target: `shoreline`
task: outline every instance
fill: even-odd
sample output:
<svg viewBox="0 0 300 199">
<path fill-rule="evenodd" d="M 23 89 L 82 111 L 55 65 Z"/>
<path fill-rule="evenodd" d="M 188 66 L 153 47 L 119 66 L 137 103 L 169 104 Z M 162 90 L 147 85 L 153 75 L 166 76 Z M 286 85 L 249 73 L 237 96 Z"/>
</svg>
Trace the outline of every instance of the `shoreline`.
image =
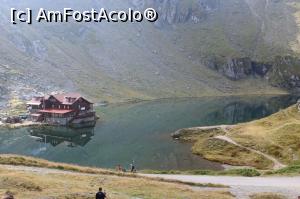
<svg viewBox="0 0 300 199">
<path fill-rule="evenodd" d="M 193 131 L 210 130 L 222 130 L 232 128 L 237 126 L 239 124 L 234 124 L 236 125 L 220 125 L 206 126 L 196 127 L 192 127 L 180 129 L 178 130 L 173 133 L 171 133 L 171 137 L 176 140 L 180 140 L 180 137 L 185 135 L 185 131 Z"/>
<path fill-rule="evenodd" d="M 218 98 L 225 97 L 267 97 L 286 96 L 298 96 L 294 93 L 284 92 L 280 92 L 278 93 L 258 93 L 238 94 L 234 94 L 214 95 L 209 95 L 197 96 L 193 96 L 171 97 L 167 97 L 148 99 L 133 99 L 126 101 L 112 102 L 107 104 L 107 106 L 115 106 L 126 105 L 137 104 L 145 102 L 157 102 L 167 100 L 183 100 L 194 99 L 209 98 L 214 97 Z M 103 107 L 100 105 L 96 106 L 99 107 Z"/>
<path fill-rule="evenodd" d="M 0 122 L 0 128 L 15 129 L 26 127 L 41 126 L 50 126 L 44 123 L 35 122 L 27 121 L 23 121 L 25 122 L 12 124 L 4 123 Z"/>
<path fill-rule="evenodd" d="M 220 98 L 225 97 L 223 98 L 238 97 L 266 97 L 287 96 L 297 96 L 292 93 L 287 93 L 281 92 L 283 93 L 265 93 L 261 94 L 257 93 L 243 94 L 238 94 L 210 95 L 197 96 L 185 97 L 168 97 L 164 98 L 144 99 L 134 99 L 126 101 L 115 102 L 109 103 L 108 102 L 106 106 L 99 105 L 95 106 L 96 111 L 98 109 L 109 107 L 119 106 L 134 105 L 142 103 L 160 102 L 170 100 L 190 100 L 194 99 L 211 98 L 211 97 L 216 98 Z M 36 126 L 49 126 L 48 124 L 37 122 L 25 121 L 22 123 L 18 123 L 14 124 L 4 123 L 0 121 L 0 128 L 16 129 L 17 128 Z M 184 129 L 193 130 L 205 130 L 204 128 L 220 127 L 225 126 L 234 126 L 232 125 L 216 125 L 218 126 L 196 127 L 186 128 Z"/>
<path fill-rule="evenodd" d="M 281 164 L 278 160 L 267 154 L 257 150 L 242 145 L 236 142 L 227 136 L 230 134 L 230 130 L 238 126 L 239 124 L 235 125 L 223 125 L 207 126 L 186 128 L 180 129 L 170 135 L 174 140 L 178 140 L 180 142 L 186 142 L 193 143 L 192 149 L 192 153 L 212 162 L 217 162 L 222 163 L 224 170 L 236 167 L 253 168 L 261 170 L 275 170 L 282 169 L 288 165 Z M 260 164 L 253 164 L 249 162 L 241 162 L 235 157 L 238 153 L 239 156 L 249 155 L 250 153 L 253 159 L 254 155 L 263 157 L 265 160 L 260 162 Z M 228 149 L 228 155 L 224 150 Z M 209 151 L 206 147 L 210 147 Z M 202 145 L 206 146 L 204 149 Z M 247 153 L 244 152 L 247 151 Z"/>
<path fill-rule="evenodd" d="M 186 142 L 193 143 L 192 153 L 210 161 L 226 163 L 227 165 L 240 166 L 251 166 L 260 170 L 269 170 L 274 172 L 278 171 L 284 173 L 293 172 L 293 168 L 297 170 L 300 165 L 295 162 L 297 155 L 297 149 L 291 150 L 284 150 L 290 153 L 283 153 L 278 148 L 272 149 L 280 144 L 281 149 L 288 148 L 291 144 L 297 145 L 297 134 L 296 125 L 299 125 L 299 112 L 296 105 L 293 105 L 266 117 L 248 122 L 231 125 L 222 125 L 195 127 L 180 129 L 170 135 L 172 138 L 181 142 Z M 278 136 L 291 136 L 291 138 L 286 137 L 279 142 L 270 132 L 277 133 Z M 269 140 L 273 141 L 273 145 L 271 147 L 265 140 Z"/>
</svg>

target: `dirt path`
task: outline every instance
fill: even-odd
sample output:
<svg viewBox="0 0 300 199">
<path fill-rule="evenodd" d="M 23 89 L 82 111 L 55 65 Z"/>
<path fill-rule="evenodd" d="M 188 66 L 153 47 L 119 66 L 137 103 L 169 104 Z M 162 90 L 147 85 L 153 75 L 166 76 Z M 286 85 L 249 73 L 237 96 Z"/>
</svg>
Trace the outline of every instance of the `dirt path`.
<svg viewBox="0 0 300 199">
<path fill-rule="evenodd" d="M 257 150 L 247 147 L 244 146 L 236 142 L 229 137 L 225 135 L 221 135 L 223 136 L 215 136 L 215 138 L 222 140 L 223 140 L 239 147 L 245 149 L 263 156 L 267 159 L 273 162 L 273 169 L 275 170 L 280 169 L 286 167 L 286 165 L 285 165 L 280 162 L 275 158 L 267 154 Z M 220 129 L 226 133 L 226 134 L 230 134 L 230 133 L 229 129 L 235 126 L 236 125 L 218 125 L 214 126 L 210 126 L 196 127 L 188 128 L 186 129 L 197 130 L 207 130 L 216 129 Z"/>
<path fill-rule="evenodd" d="M 227 136 L 225 135 L 221 135 L 223 136 L 216 136 L 215 138 L 228 142 L 239 147 L 253 152 L 263 156 L 268 159 L 272 161 L 274 165 L 273 168 L 274 170 L 286 167 L 286 165 L 285 165 L 280 162 L 275 158 L 267 154 L 257 150 L 248 147 L 242 146 L 244 145 L 239 144 Z M 195 127 L 194 127 L 190 129 L 197 130 L 204 130 L 217 129 L 221 129 L 227 134 L 229 134 L 231 132 L 227 129 L 229 129 L 232 127 L 234 127 L 234 125 L 216 125 L 218 126 L 213 126 Z"/>
<path fill-rule="evenodd" d="M 247 147 L 241 145 L 237 143 L 233 140 L 230 138 L 226 136 L 216 136 L 215 138 L 222 140 L 223 140 L 239 147 L 250 151 L 258 154 L 263 156 L 268 159 L 272 161 L 274 165 L 273 164 L 273 168 L 274 170 L 279 169 L 286 167 L 287 166 L 283 164 L 278 161 L 278 160 L 271 156 L 260 151 Z"/>
</svg>

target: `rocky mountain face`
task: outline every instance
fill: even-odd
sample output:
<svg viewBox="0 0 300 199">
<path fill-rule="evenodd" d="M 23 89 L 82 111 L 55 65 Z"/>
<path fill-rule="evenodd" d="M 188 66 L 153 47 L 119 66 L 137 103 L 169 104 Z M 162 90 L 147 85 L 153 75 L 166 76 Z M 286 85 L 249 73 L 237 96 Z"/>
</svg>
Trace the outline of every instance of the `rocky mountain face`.
<svg viewBox="0 0 300 199">
<path fill-rule="evenodd" d="M 272 85 L 289 89 L 299 88 L 299 81 L 300 77 L 299 68 L 299 51 L 300 47 L 299 42 L 299 2 L 294 1 L 260 0 L 232 1 L 226 1 L 226 3 L 217 0 L 213 1 L 191 1 L 183 6 L 181 5 L 182 1 L 166 1 L 159 2 L 157 7 L 164 13 L 160 23 L 167 24 L 173 24 L 185 22 L 204 23 L 211 16 L 217 15 L 227 10 L 228 15 L 237 15 L 242 11 L 246 15 L 243 17 L 248 17 L 256 22 L 256 30 L 251 34 L 247 35 L 253 42 L 253 46 L 249 49 L 253 52 L 247 52 L 242 43 L 237 44 L 243 48 L 238 56 L 228 54 L 219 60 L 215 58 L 214 54 L 208 56 L 208 58 L 204 58 L 205 64 L 211 68 L 216 70 L 232 80 L 239 80 L 251 77 L 260 77 L 269 81 Z M 238 34 L 234 28 L 227 35 L 233 44 L 235 44 Z M 241 9 L 229 10 L 230 3 L 234 9 L 234 4 L 239 5 L 240 8 L 245 8 L 244 11 Z M 247 29 L 241 21 L 236 22 L 242 28 Z M 163 7 L 172 7 L 171 11 Z M 236 17 L 233 21 L 234 23 L 237 19 Z M 248 38 L 244 38 L 246 42 Z M 232 25 L 230 23 L 225 25 Z"/>
<path fill-rule="evenodd" d="M 209 54 L 203 57 L 204 64 L 222 74 L 232 80 L 239 80 L 251 77 L 258 77 L 263 78 L 270 82 L 273 86 L 283 87 L 289 89 L 299 88 L 300 71 L 299 58 L 300 41 L 299 43 L 300 2 L 295 1 L 273 0 L 239 0 L 233 1 L 211 0 L 203 0 L 179 1 L 166 0 L 160 1 L 151 0 L 142 2 L 142 6 L 148 5 L 152 5 L 160 11 L 160 21 L 157 23 L 159 27 L 166 27 L 162 25 L 175 25 L 181 23 L 186 23 L 203 24 L 214 18 L 218 18 L 217 24 L 223 25 L 222 30 L 230 43 L 230 46 L 240 51 L 232 54 L 229 48 L 222 58 L 216 53 Z M 250 32 L 239 32 L 238 28 Z M 239 37 L 244 36 L 244 42 Z M 226 26 L 231 28 L 233 29 L 227 30 Z M 246 22 L 246 18 L 251 19 Z M 227 22 L 226 18 L 230 19 Z M 247 44 L 248 41 L 252 43 Z"/>
<path fill-rule="evenodd" d="M 299 88 L 300 86 L 300 77 L 299 70 L 300 62 L 299 58 L 288 56 L 285 57 L 279 56 L 277 57 L 276 57 L 273 63 L 272 70 L 268 73 L 267 73 L 266 77 L 273 85 L 278 86 L 289 89 L 292 88 Z"/>
<path fill-rule="evenodd" d="M 225 76 L 233 80 L 239 80 L 247 78 L 250 76 L 257 77 L 265 77 L 272 67 L 273 66 L 269 63 L 263 63 L 252 61 L 250 57 L 247 57 L 243 58 L 228 58 L 227 62 L 226 63 L 222 65 L 218 65 L 213 61 L 212 60 L 210 64 L 209 62 L 209 66 L 213 69 L 218 71 L 224 75 Z"/>
<path fill-rule="evenodd" d="M 299 73 L 300 59 L 296 57 L 288 56 L 276 56 L 273 61 L 269 62 L 261 62 L 253 61 L 250 57 L 240 58 L 232 58 L 228 59 L 226 64 L 222 65 L 217 65 L 212 61 L 209 65 L 211 68 L 221 73 L 225 76 L 232 80 L 236 81 L 249 78 L 250 77 L 256 77 L 266 79 L 272 86 L 279 87 L 289 89 L 298 89 L 300 84 L 300 75 Z"/>
<path fill-rule="evenodd" d="M 221 95 L 263 93 L 276 93 L 299 88 L 300 70 L 299 62 L 300 46 L 300 3 L 295 0 L 132 0 L 120 1 L 88 0 L 83 2 L 79 0 L 44 1 L 30 0 L 25 2 L 20 0 L 5 0 L 0 6 L 0 89 L 1 93 L 8 98 L 15 95 L 28 96 L 38 93 L 45 93 L 58 90 L 77 91 L 84 93 L 96 101 L 105 100 L 112 101 L 124 101 L 136 99 L 152 99 L 164 97 L 182 97 L 212 95 Z M 125 9 L 129 7 L 142 10 L 147 7 L 154 7 L 159 13 L 159 20 L 153 24 L 147 23 L 89 23 L 39 24 L 27 25 L 23 24 L 13 25 L 9 23 L 10 7 L 23 8 L 29 7 L 35 10 L 42 7 L 54 10 L 62 10 L 65 6 L 80 10 L 105 7 L 109 9 Z"/>
</svg>

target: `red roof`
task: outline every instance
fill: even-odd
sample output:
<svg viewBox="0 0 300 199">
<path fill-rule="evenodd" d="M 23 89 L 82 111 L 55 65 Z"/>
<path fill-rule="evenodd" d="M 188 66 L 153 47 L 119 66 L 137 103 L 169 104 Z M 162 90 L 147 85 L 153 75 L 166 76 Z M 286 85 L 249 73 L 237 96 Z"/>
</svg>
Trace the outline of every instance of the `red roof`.
<svg viewBox="0 0 300 199">
<path fill-rule="evenodd" d="M 63 104 L 68 105 L 70 105 L 77 101 L 78 99 L 82 98 L 88 102 L 90 103 L 92 103 L 82 97 L 82 95 L 78 93 L 63 93 L 61 94 L 51 95 L 54 97 Z"/>
<path fill-rule="evenodd" d="M 41 113 L 49 113 L 64 114 L 69 113 L 75 111 L 73 110 L 68 110 L 54 109 L 46 109 L 38 111 Z"/>
<path fill-rule="evenodd" d="M 56 99 L 63 103 L 66 99 L 66 97 L 68 97 L 72 98 L 77 99 L 81 97 L 83 97 L 78 93 L 61 93 L 63 94 L 59 94 L 53 95 Z"/>
<path fill-rule="evenodd" d="M 50 95 L 43 97 L 35 97 L 30 101 L 26 103 L 29 105 L 39 105 L 41 104 L 43 100 L 48 100 L 51 96 L 53 97 L 57 100 L 62 104 L 65 105 L 70 105 L 74 104 L 77 100 L 82 99 L 88 102 L 88 103 L 93 104 L 81 96 L 81 94 L 77 93 L 61 93 L 63 94 L 58 94 Z"/>
</svg>

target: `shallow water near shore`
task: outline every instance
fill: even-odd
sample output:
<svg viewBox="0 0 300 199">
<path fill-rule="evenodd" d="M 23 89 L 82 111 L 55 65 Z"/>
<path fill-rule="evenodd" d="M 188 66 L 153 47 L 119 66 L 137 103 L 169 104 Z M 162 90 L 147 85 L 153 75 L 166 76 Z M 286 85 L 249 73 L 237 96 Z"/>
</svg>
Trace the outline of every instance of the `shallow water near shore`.
<svg viewBox="0 0 300 199">
<path fill-rule="evenodd" d="M 156 169 L 165 170 L 174 169 L 178 170 L 201 169 L 212 169 L 217 170 L 222 169 L 221 164 L 208 161 L 196 156 L 191 153 L 191 144 L 181 143 L 174 141 L 169 134 L 181 128 L 225 124 L 234 124 L 264 117 L 295 103 L 298 98 L 293 96 L 266 96 L 262 97 L 256 96 L 251 97 L 213 97 L 182 99 L 170 99 L 144 102 L 133 104 L 113 105 L 106 107 L 98 107 L 97 110 L 101 118 L 98 122 L 95 128 L 75 129 L 71 129 L 62 127 L 32 127 L 17 129 L 0 129 L 0 153 L 5 153 L 27 155 L 47 159 L 53 161 L 72 163 L 80 165 L 113 168 L 119 164 L 128 169 L 130 163 L 134 162 L 138 169 Z"/>
</svg>

